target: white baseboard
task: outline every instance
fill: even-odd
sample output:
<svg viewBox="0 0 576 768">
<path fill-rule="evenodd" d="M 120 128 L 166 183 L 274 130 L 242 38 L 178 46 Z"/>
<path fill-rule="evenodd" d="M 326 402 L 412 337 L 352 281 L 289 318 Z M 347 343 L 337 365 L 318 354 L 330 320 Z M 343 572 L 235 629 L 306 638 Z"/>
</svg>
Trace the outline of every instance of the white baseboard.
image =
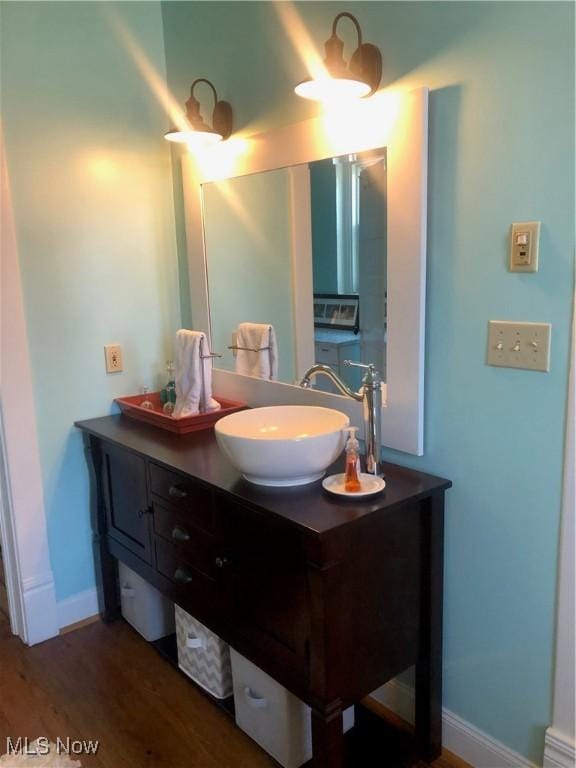
<svg viewBox="0 0 576 768">
<path fill-rule="evenodd" d="M 51 572 L 37 576 L 25 579 L 22 584 L 22 597 L 24 609 L 23 613 L 24 619 L 24 637 L 22 638 L 27 645 L 35 645 L 58 635 L 58 629 L 56 612 L 53 608 L 56 604 L 54 584 Z"/>
<path fill-rule="evenodd" d="M 58 627 L 63 628 L 92 617 L 99 613 L 99 605 L 97 588 L 93 588 L 76 594 L 57 603 Z"/>
<path fill-rule="evenodd" d="M 553 728 L 548 728 L 545 735 L 544 768 L 573 768 L 576 764 L 576 747 L 573 737 L 571 740 L 568 736 Z"/>
<path fill-rule="evenodd" d="M 475 768 L 536 768 L 535 764 L 448 710 L 443 708 L 442 741 L 443 747 L 462 759 Z M 409 722 L 414 723 L 414 691 L 412 687 L 397 680 L 393 680 L 373 693 L 371 697 L 393 711 L 400 717 Z M 560 768 L 567 768 L 568 764 L 562 763 Z M 552 763 L 550 768 L 557 768 Z"/>
</svg>

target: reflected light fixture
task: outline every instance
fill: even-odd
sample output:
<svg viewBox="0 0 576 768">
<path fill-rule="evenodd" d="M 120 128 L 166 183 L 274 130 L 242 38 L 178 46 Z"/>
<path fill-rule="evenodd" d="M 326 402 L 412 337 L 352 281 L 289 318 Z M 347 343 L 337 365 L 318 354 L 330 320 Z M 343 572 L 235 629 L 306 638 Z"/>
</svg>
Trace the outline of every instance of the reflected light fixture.
<svg viewBox="0 0 576 768">
<path fill-rule="evenodd" d="M 228 138 L 232 134 L 233 120 L 232 107 L 228 102 L 218 100 L 217 92 L 213 84 L 205 78 L 198 78 L 191 84 L 190 96 L 186 103 L 186 124 L 181 127 L 172 127 L 165 135 L 166 140 L 180 143 L 210 145 Z M 212 91 L 214 99 L 214 106 L 212 116 L 212 126 L 206 123 L 200 112 L 200 103 L 194 96 L 195 87 L 201 83 L 208 85 Z"/>
<path fill-rule="evenodd" d="M 379 49 L 374 45 L 362 42 L 362 33 L 357 19 L 350 12 L 342 12 L 335 17 L 332 27 L 332 34 L 325 44 L 326 57 L 324 61 L 326 72 L 323 76 L 308 79 L 295 86 L 295 93 L 306 99 L 323 101 L 338 98 L 358 98 L 373 94 L 379 86 L 382 70 L 382 57 Z M 355 25 L 358 41 L 357 48 L 351 56 L 349 67 L 343 57 L 344 42 L 336 35 L 337 24 L 343 18 L 348 18 Z"/>
</svg>

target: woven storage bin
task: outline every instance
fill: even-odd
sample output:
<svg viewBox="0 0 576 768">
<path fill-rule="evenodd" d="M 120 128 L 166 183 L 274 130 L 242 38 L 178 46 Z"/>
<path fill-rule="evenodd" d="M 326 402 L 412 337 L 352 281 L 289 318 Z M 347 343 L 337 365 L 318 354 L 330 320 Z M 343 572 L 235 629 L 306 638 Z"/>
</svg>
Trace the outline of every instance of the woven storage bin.
<svg viewBox="0 0 576 768">
<path fill-rule="evenodd" d="M 178 652 L 178 662 L 180 669 L 199 685 L 212 695 L 220 699 L 228 698 L 233 692 L 229 646 L 200 622 L 178 606 L 175 609 L 176 628 Z"/>
</svg>

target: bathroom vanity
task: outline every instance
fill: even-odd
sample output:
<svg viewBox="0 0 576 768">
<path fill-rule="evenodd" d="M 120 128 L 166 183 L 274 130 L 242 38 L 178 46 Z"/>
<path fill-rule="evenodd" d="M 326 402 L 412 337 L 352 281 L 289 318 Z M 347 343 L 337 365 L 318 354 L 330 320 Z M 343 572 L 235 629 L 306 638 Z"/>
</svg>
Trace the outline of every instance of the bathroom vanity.
<svg viewBox="0 0 576 768">
<path fill-rule="evenodd" d="M 416 737 L 423 757 L 436 758 L 441 748 L 443 524 L 445 492 L 450 481 L 393 465 L 385 465 L 387 486 L 382 495 L 359 503 L 329 497 L 318 483 L 293 488 L 267 488 L 247 483 L 220 452 L 212 430 L 177 437 L 119 415 L 78 422 L 85 435 L 93 486 L 93 524 L 103 619 L 111 621 L 120 616 L 116 561 L 122 561 L 312 708 L 313 768 L 341 768 L 345 765 L 342 711 L 412 665 L 416 668 Z"/>
</svg>

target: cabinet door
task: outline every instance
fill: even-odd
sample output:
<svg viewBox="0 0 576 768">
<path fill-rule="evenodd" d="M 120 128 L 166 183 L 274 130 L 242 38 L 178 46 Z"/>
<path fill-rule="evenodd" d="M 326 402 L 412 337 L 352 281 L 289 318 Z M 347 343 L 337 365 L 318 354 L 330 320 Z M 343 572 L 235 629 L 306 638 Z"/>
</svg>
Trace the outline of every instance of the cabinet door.
<svg viewBox="0 0 576 768">
<path fill-rule="evenodd" d="M 315 341 L 315 359 L 316 363 L 325 364 L 334 366 L 339 364 L 338 355 L 338 345 L 328 342 L 323 342 Z"/>
<path fill-rule="evenodd" d="M 223 567 L 222 582 L 227 599 L 228 613 L 239 650 L 281 682 L 306 679 L 308 672 L 307 648 L 309 633 L 309 606 L 305 556 L 299 532 L 262 514 L 223 499 L 218 502 L 227 563 Z"/>
<path fill-rule="evenodd" d="M 151 517 L 147 494 L 146 473 L 146 465 L 144 459 L 125 450 L 108 445 L 103 446 L 103 479 L 109 535 L 149 564 L 152 560 L 151 525 Z"/>
</svg>

